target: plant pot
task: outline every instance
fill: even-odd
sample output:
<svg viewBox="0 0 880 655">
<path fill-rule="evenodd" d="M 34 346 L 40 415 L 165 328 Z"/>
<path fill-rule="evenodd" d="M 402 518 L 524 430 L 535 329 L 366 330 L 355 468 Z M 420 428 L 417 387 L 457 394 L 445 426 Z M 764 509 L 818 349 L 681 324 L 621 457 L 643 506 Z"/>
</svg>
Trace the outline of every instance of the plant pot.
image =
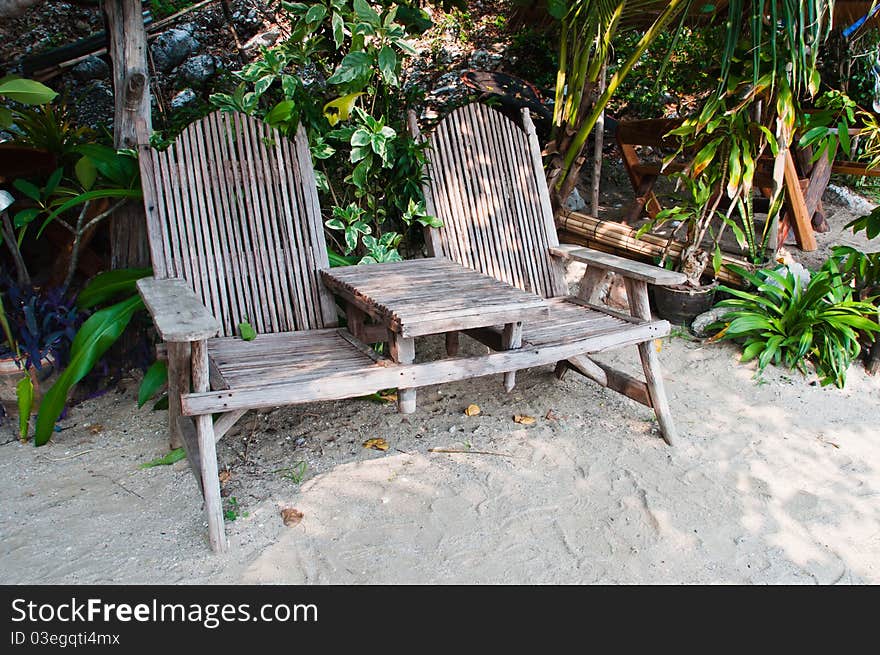
<svg viewBox="0 0 880 655">
<path fill-rule="evenodd" d="M 7 417 L 15 419 L 18 415 L 17 386 L 25 373 L 11 356 L 0 357 L 0 404 L 3 408 Z M 27 371 L 34 386 L 34 400 L 32 408 L 32 414 L 37 412 L 44 391 L 50 387 L 57 375 L 53 362 L 49 358 L 44 358 L 39 371 L 32 367 Z"/>
<path fill-rule="evenodd" d="M 653 286 L 653 296 L 657 315 L 673 324 L 690 327 L 695 317 L 711 309 L 715 302 L 717 282 L 699 288 L 675 286 Z"/>
</svg>

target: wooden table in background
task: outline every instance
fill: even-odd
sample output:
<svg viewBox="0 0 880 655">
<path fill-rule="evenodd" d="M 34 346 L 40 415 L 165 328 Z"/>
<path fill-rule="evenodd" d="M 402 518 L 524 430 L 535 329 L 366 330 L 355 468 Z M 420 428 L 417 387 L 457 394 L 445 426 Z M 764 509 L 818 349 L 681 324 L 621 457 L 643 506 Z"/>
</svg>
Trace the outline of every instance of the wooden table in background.
<svg viewBox="0 0 880 655">
<path fill-rule="evenodd" d="M 443 258 L 427 258 L 397 262 L 332 268 L 321 271 L 325 285 L 345 301 L 349 332 L 362 341 L 388 340 L 391 358 L 398 363 L 413 363 L 415 356 L 414 339 L 420 336 L 445 333 L 448 354 L 457 352 L 457 338 L 460 331 L 504 325 L 502 346 L 509 349 L 521 347 L 523 321 L 547 314 L 548 308 L 544 299 Z M 403 414 L 415 411 L 416 389 L 398 389 L 398 407 Z M 370 320 L 381 326 L 386 337 L 382 339 L 368 336 Z M 506 373 L 504 385 L 512 388 L 515 373 Z"/>
</svg>

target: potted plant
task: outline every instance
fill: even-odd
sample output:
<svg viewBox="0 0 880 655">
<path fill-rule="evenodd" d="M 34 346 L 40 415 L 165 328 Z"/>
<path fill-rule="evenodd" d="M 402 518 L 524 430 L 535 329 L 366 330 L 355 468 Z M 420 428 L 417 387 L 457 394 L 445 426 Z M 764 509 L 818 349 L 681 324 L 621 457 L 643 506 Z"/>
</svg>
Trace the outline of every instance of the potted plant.
<svg viewBox="0 0 880 655">
<path fill-rule="evenodd" d="M 697 315 L 706 311 L 714 304 L 717 283 L 714 279 L 720 267 L 720 251 L 717 238 L 721 236 L 712 229 L 713 218 L 722 216 L 717 209 L 721 198 L 720 194 L 714 192 L 717 180 L 714 175 L 700 175 L 693 177 L 684 173 L 673 174 L 679 186 L 678 202 L 675 206 L 661 211 L 638 230 L 637 236 L 670 223 L 674 225 L 658 263 L 662 267 L 674 269 L 685 274 L 688 278 L 683 284 L 672 286 L 658 286 L 653 288 L 653 296 L 658 315 L 674 324 L 689 325 Z M 714 273 L 710 281 L 704 283 L 703 279 L 711 262 Z"/>
</svg>

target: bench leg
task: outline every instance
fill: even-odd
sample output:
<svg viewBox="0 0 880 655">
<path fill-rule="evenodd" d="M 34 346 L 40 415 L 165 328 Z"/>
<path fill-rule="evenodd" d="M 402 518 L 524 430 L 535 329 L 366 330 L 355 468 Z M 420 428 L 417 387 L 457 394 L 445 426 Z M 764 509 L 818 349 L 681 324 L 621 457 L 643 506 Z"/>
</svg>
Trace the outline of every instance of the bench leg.
<svg viewBox="0 0 880 655">
<path fill-rule="evenodd" d="M 414 362 L 415 356 L 414 339 L 410 338 L 402 338 L 392 332 L 390 335 L 390 353 L 392 360 L 400 364 L 410 364 Z M 398 389 L 398 411 L 402 414 L 410 414 L 415 412 L 416 408 L 416 389 Z"/>
<path fill-rule="evenodd" d="M 659 424 L 662 435 L 667 444 L 673 445 L 677 439 L 677 435 L 667 399 L 659 361 L 652 342 L 638 344 L 638 350 L 645 374 L 650 400 Z M 635 317 L 645 320 L 651 319 L 646 282 L 625 278 L 625 284 L 631 312 Z"/>
<path fill-rule="evenodd" d="M 445 337 L 446 351 L 448 356 L 452 357 L 458 354 L 460 345 L 460 333 L 456 331 L 454 332 L 446 332 Z"/>
<path fill-rule="evenodd" d="M 190 348 L 189 343 L 174 343 L 169 342 L 167 346 L 168 396 L 169 440 L 170 449 L 174 450 L 184 445 L 180 429 L 179 422 L 181 415 L 181 394 L 190 392 Z"/>
<path fill-rule="evenodd" d="M 522 342 L 522 322 L 506 323 L 502 335 L 502 348 L 505 350 L 521 348 Z M 516 371 L 511 371 L 504 374 L 504 385 L 505 391 L 510 392 L 515 387 Z"/>
<path fill-rule="evenodd" d="M 208 414 L 196 417 L 196 424 L 203 491 L 208 522 L 208 534 L 211 547 L 216 554 L 227 551 L 228 545 L 225 533 L 213 423 L 212 416 Z M 209 376 L 207 346 L 206 340 L 192 343 L 192 376 L 194 392 L 209 391 Z"/>
</svg>

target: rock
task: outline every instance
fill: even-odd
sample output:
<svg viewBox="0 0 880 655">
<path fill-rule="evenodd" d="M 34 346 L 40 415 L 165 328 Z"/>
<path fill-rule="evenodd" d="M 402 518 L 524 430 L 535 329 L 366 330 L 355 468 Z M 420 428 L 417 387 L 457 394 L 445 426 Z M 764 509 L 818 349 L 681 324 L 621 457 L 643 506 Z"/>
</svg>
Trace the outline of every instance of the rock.
<svg viewBox="0 0 880 655">
<path fill-rule="evenodd" d="M 249 54 L 255 54 L 262 48 L 270 48 L 276 43 L 280 35 L 279 31 L 277 29 L 273 29 L 256 35 L 244 44 L 243 49 Z"/>
<path fill-rule="evenodd" d="M 196 93 L 190 88 L 186 88 L 174 96 L 171 101 L 170 105 L 173 110 L 178 110 L 196 101 L 197 97 Z"/>
<path fill-rule="evenodd" d="M 723 307 L 715 307 L 694 318 L 691 326 L 691 330 L 696 337 L 705 338 L 711 336 L 714 332 L 708 329 L 710 325 L 722 320 L 725 316 L 733 311 L 733 308 Z"/>
<path fill-rule="evenodd" d="M 833 184 L 829 184 L 823 196 L 826 201 L 830 201 L 842 205 L 852 212 L 860 215 L 869 213 L 875 208 L 874 204 L 847 188 Z"/>
<path fill-rule="evenodd" d="M 156 69 L 162 72 L 167 72 L 179 65 L 191 55 L 199 46 L 198 42 L 194 39 L 190 31 L 177 27 L 161 34 L 151 46 L 151 55 Z"/>
<path fill-rule="evenodd" d="M 473 51 L 469 58 L 468 63 L 469 68 L 480 70 L 489 70 L 493 69 L 499 65 L 502 59 L 501 55 L 480 49 Z"/>
<path fill-rule="evenodd" d="M 232 20 L 239 36 L 244 39 L 249 39 L 258 33 L 263 23 L 255 8 L 251 8 L 247 12 L 243 11 L 237 11 L 233 13 Z"/>
<path fill-rule="evenodd" d="M 178 78 L 185 84 L 189 86 L 201 88 L 216 74 L 218 67 L 218 63 L 215 57 L 205 54 L 194 56 L 187 60 L 174 71 L 174 76 Z"/>
<path fill-rule="evenodd" d="M 112 87 L 108 81 L 100 80 L 93 80 L 85 85 L 77 93 L 73 105 L 77 123 L 83 125 L 97 129 L 102 126 L 112 125 L 114 113 L 114 99 Z"/>
<path fill-rule="evenodd" d="M 79 63 L 70 70 L 75 79 L 81 82 L 99 79 L 109 79 L 110 75 L 110 69 L 107 63 L 102 59 L 95 56 L 91 56 Z"/>
<path fill-rule="evenodd" d="M 586 208 L 586 203 L 581 196 L 578 190 L 575 188 L 568 197 L 565 202 L 565 208 L 569 211 L 576 212 L 581 211 Z"/>
</svg>

